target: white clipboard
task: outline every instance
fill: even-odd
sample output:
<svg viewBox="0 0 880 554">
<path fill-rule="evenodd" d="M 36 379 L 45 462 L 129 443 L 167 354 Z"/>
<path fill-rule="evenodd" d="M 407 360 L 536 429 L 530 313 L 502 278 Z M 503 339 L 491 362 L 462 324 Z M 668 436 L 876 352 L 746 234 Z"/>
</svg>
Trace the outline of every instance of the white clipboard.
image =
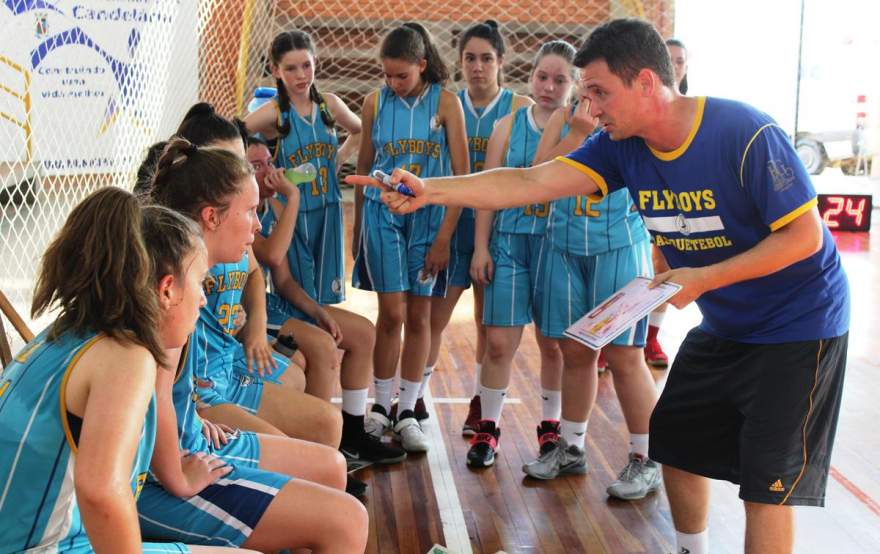
<svg viewBox="0 0 880 554">
<path fill-rule="evenodd" d="M 682 286 L 671 282 L 662 283 L 654 288 L 648 288 L 653 279 L 645 277 L 637 277 L 584 316 L 564 331 L 566 336 L 577 341 L 594 350 L 598 350 L 631 328 L 640 320 L 681 290 Z"/>
</svg>

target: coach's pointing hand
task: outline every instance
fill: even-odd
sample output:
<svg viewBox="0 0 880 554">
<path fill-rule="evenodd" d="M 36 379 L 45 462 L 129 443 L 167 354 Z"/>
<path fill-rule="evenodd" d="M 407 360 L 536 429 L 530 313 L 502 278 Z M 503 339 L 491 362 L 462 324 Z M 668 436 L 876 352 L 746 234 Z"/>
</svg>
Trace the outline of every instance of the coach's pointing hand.
<svg viewBox="0 0 880 554">
<path fill-rule="evenodd" d="M 391 187 L 370 176 L 354 175 L 345 177 L 345 182 L 352 185 L 377 187 L 382 190 L 381 199 L 389 208 L 393 212 L 401 215 L 411 213 L 427 204 L 427 186 L 419 177 L 407 171 L 400 169 L 395 169 L 390 177 Z M 414 197 L 395 192 L 392 188 L 398 184 L 402 184 L 409 188 L 415 195 Z"/>
</svg>

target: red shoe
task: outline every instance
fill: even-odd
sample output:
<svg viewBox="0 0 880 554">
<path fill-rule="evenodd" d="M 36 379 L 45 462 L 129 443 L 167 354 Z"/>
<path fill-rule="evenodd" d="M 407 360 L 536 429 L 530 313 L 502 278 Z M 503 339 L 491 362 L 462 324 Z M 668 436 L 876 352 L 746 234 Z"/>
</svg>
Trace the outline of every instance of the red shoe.
<svg viewBox="0 0 880 554">
<path fill-rule="evenodd" d="M 543 420 L 537 428 L 537 433 L 539 445 L 539 451 L 541 455 L 545 454 L 546 452 L 555 448 L 559 440 L 560 434 L 560 422 L 556 420 Z"/>
<path fill-rule="evenodd" d="M 478 395 L 472 398 L 470 402 L 468 414 L 462 428 L 462 436 L 474 436 L 478 431 L 480 422 L 482 418 L 481 411 L 481 403 L 480 396 Z"/>
<path fill-rule="evenodd" d="M 414 414 L 415 419 L 420 422 L 429 418 L 430 416 L 423 398 L 418 398 L 415 405 Z M 390 416 L 389 416 L 392 421 L 397 421 L 398 401 L 392 404 Z"/>
<path fill-rule="evenodd" d="M 658 340 L 655 338 L 654 340 L 648 341 L 644 349 L 645 357 L 647 364 L 653 367 L 664 368 L 668 367 L 669 362 L 668 357 L 663 350 Z"/>
<path fill-rule="evenodd" d="M 470 446 L 466 458 L 468 467 L 482 468 L 493 466 L 498 448 L 498 441 L 500 437 L 500 429 L 496 427 L 495 422 L 490 420 L 484 420 L 478 423 L 478 431 L 470 442 Z"/>
</svg>

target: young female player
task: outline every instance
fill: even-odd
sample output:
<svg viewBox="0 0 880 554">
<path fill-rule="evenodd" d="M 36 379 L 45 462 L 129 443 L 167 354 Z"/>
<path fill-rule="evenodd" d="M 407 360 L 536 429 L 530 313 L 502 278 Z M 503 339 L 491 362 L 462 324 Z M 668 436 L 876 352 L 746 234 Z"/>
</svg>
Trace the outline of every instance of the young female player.
<svg viewBox="0 0 880 554">
<path fill-rule="evenodd" d="M 196 391 L 196 371 L 205 360 L 206 337 L 198 325 L 182 353 L 168 354 L 171 360 L 181 359 L 176 376 L 156 379 L 159 425 L 150 476 L 138 502 L 142 530 L 147 536 L 171 540 L 187 539 L 202 544 L 241 545 L 263 551 L 305 547 L 321 553 L 363 550 L 367 535 L 367 516 L 360 502 L 341 491 L 345 483 L 345 461 L 334 448 L 286 437 L 245 432 L 211 434 L 211 443 L 203 435 L 203 420 L 195 413 L 201 396 Z M 255 212 L 258 201 L 257 186 L 247 161 L 223 149 L 197 147 L 182 139 L 173 140 L 160 160 L 152 188 L 152 199 L 193 219 L 202 228 L 210 266 L 240 262 L 260 225 Z M 227 478 L 207 487 L 194 486 L 182 475 L 179 448 L 203 456 L 214 454 L 235 467 Z M 303 402 L 298 398 L 273 390 L 266 383 L 259 411 L 281 411 L 285 402 Z"/>
<path fill-rule="evenodd" d="M 488 140 L 497 120 L 532 102 L 528 97 L 519 95 L 502 86 L 502 80 L 505 42 L 496 22 L 491 20 L 469 27 L 459 39 L 459 59 L 467 88 L 457 93 L 464 110 L 468 143 L 470 170 L 476 172 L 483 171 Z M 463 291 L 471 285 L 469 272 L 474 246 L 474 210 L 466 207 L 462 212 L 451 242 L 450 259 L 446 275 L 447 281 L 446 296 L 433 297 L 431 311 L 431 346 L 419 395 L 421 399 L 437 361 L 442 340 L 442 334 Z M 482 324 L 483 302 L 483 287 L 477 283 L 474 287 L 474 319 L 477 331 L 476 352 L 476 379 L 468 416 L 463 427 L 463 434 L 472 435 L 480 418 L 479 380 L 485 349 L 485 330 Z M 415 411 L 417 419 L 427 416 L 423 402 L 418 402 Z"/>
<path fill-rule="evenodd" d="M 538 309 L 535 319 L 541 335 L 559 344 L 564 360 L 561 424 L 557 424 L 557 433 L 544 436 L 537 459 L 524 466 L 527 475 L 547 480 L 561 474 L 586 470 L 584 443 L 587 424 L 596 397 L 598 378 L 596 369 L 597 353 L 564 335 L 565 329 L 637 276 L 651 276 L 649 235 L 627 191 L 616 191 L 600 201 L 581 195 L 552 202 L 547 234 L 547 247 L 541 259 L 537 291 Z M 630 435 L 630 457 L 618 479 L 606 489 L 609 495 L 625 500 L 641 498 L 660 486 L 659 467 L 647 457 L 649 417 L 656 402 L 654 383 L 643 357 L 647 321 L 643 320 L 602 349 L 614 378 L 614 385 Z M 590 114 L 586 91 L 581 91 L 580 100 L 572 107 L 560 109 L 550 118 L 535 157 L 535 164 L 566 154 L 586 140 L 597 124 Z"/>
<path fill-rule="evenodd" d="M 674 72 L 674 79 L 676 87 L 682 95 L 687 94 L 688 88 L 687 74 L 688 68 L 688 54 L 687 49 L 681 40 L 673 38 L 669 38 L 665 42 L 672 61 Z"/>
<path fill-rule="evenodd" d="M 153 395 L 158 361 L 164 361 L 164 349 L 182 347 L 193 328 L 203 299 L 200 283 L 207 269 L 206 254 L 197 225 L 169 210 L 152 206 L 142 212 L 136 197 L 118 188 L 103 188 L 90 195 L 75 208 L 43 256 L 32 305 L 33 318 L 57 307 L 58 319 L 29 343 L 3 372 L 0 381 L 0 480 L 4 484 L 0 504 L 0 550 L 12 553 L 31 549 L 74 552 L 187 552 L 183 544 L 141 544 L 135 502 L 147 472 L 155 441 L 156 415 Z M 196 459 L 189 476 L 207 485 L 230 471 Z"/>
<path fill-rule="evenodd" d="M 376 401 L 366 421 L 368 431 L 378 437 L 393 426 L 390 418 L 393 381 L 399 359 L 401 367 L 400 396 L 394 431 L 405 450 L 413 452 L 426 451 L 428 446 L 414 412 L 429 351 L 431 299 L 448 264 L 450 241 L 459 216 L 460 209 L 430 208 L 402 217 L 391 214 L 379 198 L 377 190 L 356 190 L 356 198 L 353 249 L 357 257 L 352 281 L 356 287 L 377 292 L 379 301 L 374 358 Z M 443 89 L 448 71 L 425 29 L 417 23 L 407 23 L 387 33 L 379 49 L 386 86 L 366 96 L 362 112 L 364 134 L 358 158 L 358 172 L 364 174 L 376 169 L 390 174 L 395 167 L 404 167 L 424 177 L 468 173 L 467 141 L 461 104 L 454 94 Z M 405 333 L 401 357 L 400 335 L 402 326 Z"/>
<path fill-rule="evenodd" d="M 473 467 L 486 467 L 493 464 L 500 434 L 499 426 L 504 397 L 509 383 L 512 360 L 521 339 L 524 326 L 532 321 L 537 283 L 539 261 L 545 248 L 544 235 L 549 208 L 548 203 L 493 212 L 479 210 L 476 216 L 474 253 L 471 265 L 471 274 L 474 281 L 486 285 L 483 319 L 487 334 L 487 349 L 482 368 L 480 394 L 482 417 L 467 456 L 467 463 Z M 575 81 L 572 62 L 576 51 L 569 43 L 557 40 L 543 44 L 535 57 L 529 84 L 535 103 L 500 119 L 489 140 L 486 157 L 486 168 L 530 166 L 546 123 L 555 110 L 568 104 Z M 562 361 L 558 346 L 535 333 L 541 354 L 541 373 L 544 420 L 558 420 Z"/>
<path fill-rule="evenodd" d="M 248 160 L 254 168 L 259 189 L 262 232 L 256 239 L 254 249 L 258 259 L 272 250 L 281 250 L 282 258 L 270 266 L 271 281 L 275 292 L 269 293 L 270 317 L 270 328 L 273 324 L 271 306 L 286 305 L 281 311 L 282 317 L 274 322 L 280 324 L 279 337 L 291 333 L 298 339 L 305 336 L 312 346 L 325 344 L 335 363 L 337 343 L 329 333 L 306 321 L 293 317 L 295 311 L 313 321 L 328 320 L 344 321 L 345 332 L 339 345 L 345 350 L 340 378 L 342 386 L 342 411 L 343 423 L 340 450 L 350 462 L 392 463 L 402 461 L 407 454 L 402 449 L 383 443 L 365 431 L 364 419 L 371 368 L 372 347 L 375 337 L 375 331 L 371 323 L 362 317 L 337 308 L 322 307 L 309 297 L 296 283 L 289 272 L 287 259 L 282 255 L 290 243 L 293 225 L 285 221 L 288 211 L 298 203 L 299 190 L 285 178 L 283 171 L 273 167 L 267 144 L 257 137 L 249 137 Z M 284 194 L 286 202 L 280 200 L 276 193 Z M 286 297 L 292 298 L 293 302 L 287 304 Z"/>
<path fill-rule="evenodd" d="M 252 248 L 248 247 L 247 252 L 235 263 L 223 263 L 212 266 L 205 290 L 208 302 L 197 325 L 198 334 L 206 347 L 196 373 L 200 413 L 211 421 L 257 432 L 282 434 L 335 447 L 339 444 L 341 427 L 339 413 L 327 402 L 294 390 L 297 383 L 288 377 L 297 377 L 298 371 L 284 371 L 285 361 L 282 356 L 268 352 L 265 280 Z M 244 158 L 246 154 L 240 126 L 214 112 L 210 104 L 200 103 L 191 108 L 178 130 L 178 135 L 197 144 L 218 147 Z M 324 374 L 332 375 L 327 355 L 316 359 L 305 359 L 307 377 L 324 378 Z M 246 323 L 237 332 L 235 321 L 242 307 L 247 311 Z M 326 343 L 310 340 L 311 336 L 300 340 L 313 352 Z M 294 355 L 297 365 L 303 364 L 302 352 Z"/>
<path fill-rule="evenodd" d="M 248 129 L 270 139 L 277 139 L 277 158 L 279 166 L 290 169 L 310 162 L 318 172 L 316 180 L 299 185 L 299 208 L 291 241 L 288 205 L 289 196 L 282 191 L 273 199 L 265 187 L 261 189 L 262 233 L 255 241 L 254 250 L 258 260 L 270 268 L 274 290 L 267 298 L 269 328 L 294 333 L 310 361 L 337 367 L 337 347 L 344 350 L 339 371 L 342 386 L 343 452 L 350 457 L 380 462 L 401 461 L 406 453 L 371 440 L 363 429 L 376 329 L 367 319 L 348 311 L 329 306 L 344 301 L 344 269 L 342 201 L 337 175 L 341 163 L 359 146 L 361 121 L 337 95 L 320 92 L 315 83 L 316 54 L 312 38 L 303 31 L 289 31 L 277 34 L 270 47 L 270 60 L 279 93 L 275 102 L 269 102 L 245 118 Z M 328 401 L 334 385 L 332 379 L 308 379 L 306 391 Z M 338 148 L 337 124 L 349 133 L 348 139 Z M 265 155 L 262 145 L 256 144 L 251 155 L 261 162 Z M 285 186 L 278 173 L 274 171 L 276 188 Z M 321 372 L 333 378 L 336 372 Z"/>
</svg>

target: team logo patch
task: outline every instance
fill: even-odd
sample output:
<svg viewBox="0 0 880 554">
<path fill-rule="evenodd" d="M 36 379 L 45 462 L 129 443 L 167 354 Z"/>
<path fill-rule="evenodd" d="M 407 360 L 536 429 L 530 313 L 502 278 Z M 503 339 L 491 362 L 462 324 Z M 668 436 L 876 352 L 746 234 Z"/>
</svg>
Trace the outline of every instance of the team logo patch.
<svg viewBox="0 0 880 554">
<path fill-rule="evenodd" d="M 442 128 L 442 124 L 440 122 L 438 115 L 435 114 L 431 119 L 430 121 L 430 125 L 431 131 L 438 131 Z"/>
<path fill-rule="evenodd" d="M 250 376 L 246 375 L 241 375 L 239 376 L 240 386 L 242 387 L 246 387 L 253 383 L 254 379 Z"/>
<path fill-rule="evenodd" d="M 418 278 L 419 284 L 427 286 L 428 285 L 432 286 L 436 282 L 437 276 L 430 274 L 425 274 L 424 272 L 420 272 Z"/>
<path fill-rule="evenodd" d="M 147 479 L 147 472 L 143 472 L 137 476 L 135 492 L 134 493 L 134 497 L 137 501 Z"/>
<path fill-rule="evenodd" d="M 677 231 L 683 235 L 687 236 L 691 233 L 691 229 L 688 220 L 684 215 L 680 213 L 675 219 L 675 223 Z"/>
<path fill-rule="evenodd" d="M 48 35 L 48 15 L 45 13 L 37 13 L 36 17 L 35 30 L 35 37 L 39 39 Z"/>
<path fill-rule="evenodd" d="M 782 162 L 777 160 L 771 160 L 766 163 L 773 183 L 773 190 L 776 192 L 782 192 L 790 188 L 794 184 L 795 178 L 793 169 Z"/>
<path fill-rule="evenodd" d="M 341 279 L 337 278 L 336 278 L 332 280 L 331 285 L 331 289 L 334 294 L 340 294 L 342 291 L 343 287 L 343 283 Z"/>
</svg>

